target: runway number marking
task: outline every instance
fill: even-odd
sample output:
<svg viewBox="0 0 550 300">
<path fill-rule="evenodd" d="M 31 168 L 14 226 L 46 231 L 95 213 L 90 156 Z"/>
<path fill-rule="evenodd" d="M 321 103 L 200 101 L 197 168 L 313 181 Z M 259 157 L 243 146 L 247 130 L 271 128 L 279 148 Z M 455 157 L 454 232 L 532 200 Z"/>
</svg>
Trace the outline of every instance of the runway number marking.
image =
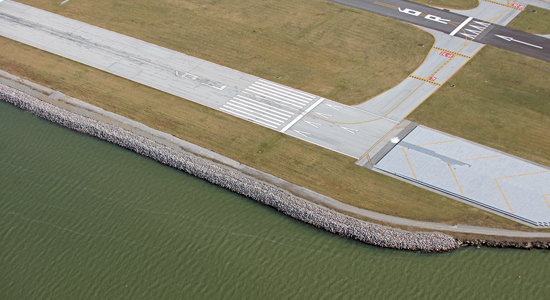
<svg viewBox="0 0 550 300">
<path fill-rule="evenodd" d="M 454 57 L 454 54 L 442 51 L 442 52 L 439 53 L 440 56 L 444 56 L 445 57 L 450 58 Z"/>
<path fill-rule="evenodd" d="M 447 24 L 451 21 L 448 19 L 444 19 L 434 15 L 428 14 L 423 17 L 426 19 L 432 21 L 438 22 L 443 24 Z M 399 7 L 398 8 L 398 9 L 400 12 L 414 16 L 423 16 L 423 14 L 422 12 L 407 8 L 403 9 Z"/>
</svg>

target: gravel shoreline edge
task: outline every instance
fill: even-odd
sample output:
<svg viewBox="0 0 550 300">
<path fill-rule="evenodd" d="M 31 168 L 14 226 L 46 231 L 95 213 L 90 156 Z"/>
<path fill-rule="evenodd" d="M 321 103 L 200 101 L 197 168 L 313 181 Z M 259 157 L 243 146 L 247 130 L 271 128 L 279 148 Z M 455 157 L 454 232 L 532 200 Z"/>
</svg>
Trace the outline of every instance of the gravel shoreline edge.
<svg viewBox="0 0 550 300">
<path fill-rule="evenodd" d="M 41 100 L 17 89 L 0 84 L 0 99 L 15 106 L 32 113 L 42 118 L 73 130 L 93 136 L 120 146 L 197 177 L 208 181 L 259 202 L 272 207 L 289 216 L 317 227 L 339 235 L 373 245 L 390 248 L 428 252 L 448 251 L 458 248 L 462 242 L 448 235 L 432 232 L 409 232 L 363 221 L 337 212 L 291 194 L 286 190 L 245 174 L 229 166 L 223 165 L 180 149 L 167 146 L 147 137 L 142 136 L 115 125 L 92 119 L 77 113 L 72 112 Z M 58 97 L 65 96 L 59 93 Z M 53 93 L 50 97 L 56 97 Z"/>
</svg>

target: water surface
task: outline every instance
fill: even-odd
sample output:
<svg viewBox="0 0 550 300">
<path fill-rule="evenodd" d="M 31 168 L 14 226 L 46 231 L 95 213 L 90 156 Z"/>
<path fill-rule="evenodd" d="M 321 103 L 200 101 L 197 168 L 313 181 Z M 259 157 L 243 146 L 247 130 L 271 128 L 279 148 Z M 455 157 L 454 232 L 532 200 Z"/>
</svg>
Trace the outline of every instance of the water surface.
<svg viewBox="0 0 550 300">
<path fill-rule="evenodd" d="M 550 257 L 547 251 L 480 248 L 468 247 L 450 253 L 428 254 L 377 248 L 331 234 L 287 217 L 275 210 L 121 148 L 50 123 L 0 101 L 0 299 L 304 299 L 421 299 L 478 298 L 495 299 L 546 298 L 550 290 Z"/>
</svg>

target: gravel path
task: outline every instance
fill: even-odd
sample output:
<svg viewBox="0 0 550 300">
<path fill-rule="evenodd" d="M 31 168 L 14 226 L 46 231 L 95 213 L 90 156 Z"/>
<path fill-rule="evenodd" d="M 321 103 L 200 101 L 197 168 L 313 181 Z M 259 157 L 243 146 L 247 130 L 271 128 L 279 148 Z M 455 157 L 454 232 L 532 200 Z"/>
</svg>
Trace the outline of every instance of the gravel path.
<svg viewBox="0 0 550 300">
<path fill-rule="evenodd" d="M 32 113 L 40 117 L 63 126 L 107 141 L 128 149 L 164 164 L 198 177 L 264 204 L 274 207 L 285 214 L 297 219 L 334 233 L 370 244 L 378 246 L 399 249 L 427 251 L 446 251 L 454 249 L 460 246 L 461 242 L 450 236 L 439 233 L 417 233 L 404 231 L 362 221 L 339 213 L 292 195 L 284 190 L 222 165 L 186 152 L 175 150 L 159 143 L 128 131 L 116 126 L 101 122 L 73 113 L 37 99 L 15 89 L 0 84 L 0 99 Z"/>
</svg>

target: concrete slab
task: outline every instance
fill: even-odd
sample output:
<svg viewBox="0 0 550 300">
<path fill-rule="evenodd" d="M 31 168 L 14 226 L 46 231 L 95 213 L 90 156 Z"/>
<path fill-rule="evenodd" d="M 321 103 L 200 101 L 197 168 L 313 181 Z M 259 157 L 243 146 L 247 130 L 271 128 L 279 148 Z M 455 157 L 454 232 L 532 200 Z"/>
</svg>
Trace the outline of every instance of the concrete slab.
<svg viewBox="0 0 550 300">
<path fill-rule="evenodd" d="M 479 6 L 473 9 L 469 10 L 450 10 L 451 12 L 462 15 L 472 17 L 476 19 L 484 20 L 491 23 L 501 25 L 506 25 L 518 15 L 521 11 L 521 4 L 514 6 L 511 3 L 510 5 L 508 0 L 479 0 Z"/>
<path fill-rule="evenodd" d="M 376 164 L 375 168 L 397 175 L 485 207 L 505 215 L 522 220 L 534 225 L 543 225 L 550 222 L 550 204 L 548 203 L 550 191 L 550 168 L 511 156 L 505 153 L 421 126 L 416 128 L 402 140 L 382 159 Z"/>
</svg>

